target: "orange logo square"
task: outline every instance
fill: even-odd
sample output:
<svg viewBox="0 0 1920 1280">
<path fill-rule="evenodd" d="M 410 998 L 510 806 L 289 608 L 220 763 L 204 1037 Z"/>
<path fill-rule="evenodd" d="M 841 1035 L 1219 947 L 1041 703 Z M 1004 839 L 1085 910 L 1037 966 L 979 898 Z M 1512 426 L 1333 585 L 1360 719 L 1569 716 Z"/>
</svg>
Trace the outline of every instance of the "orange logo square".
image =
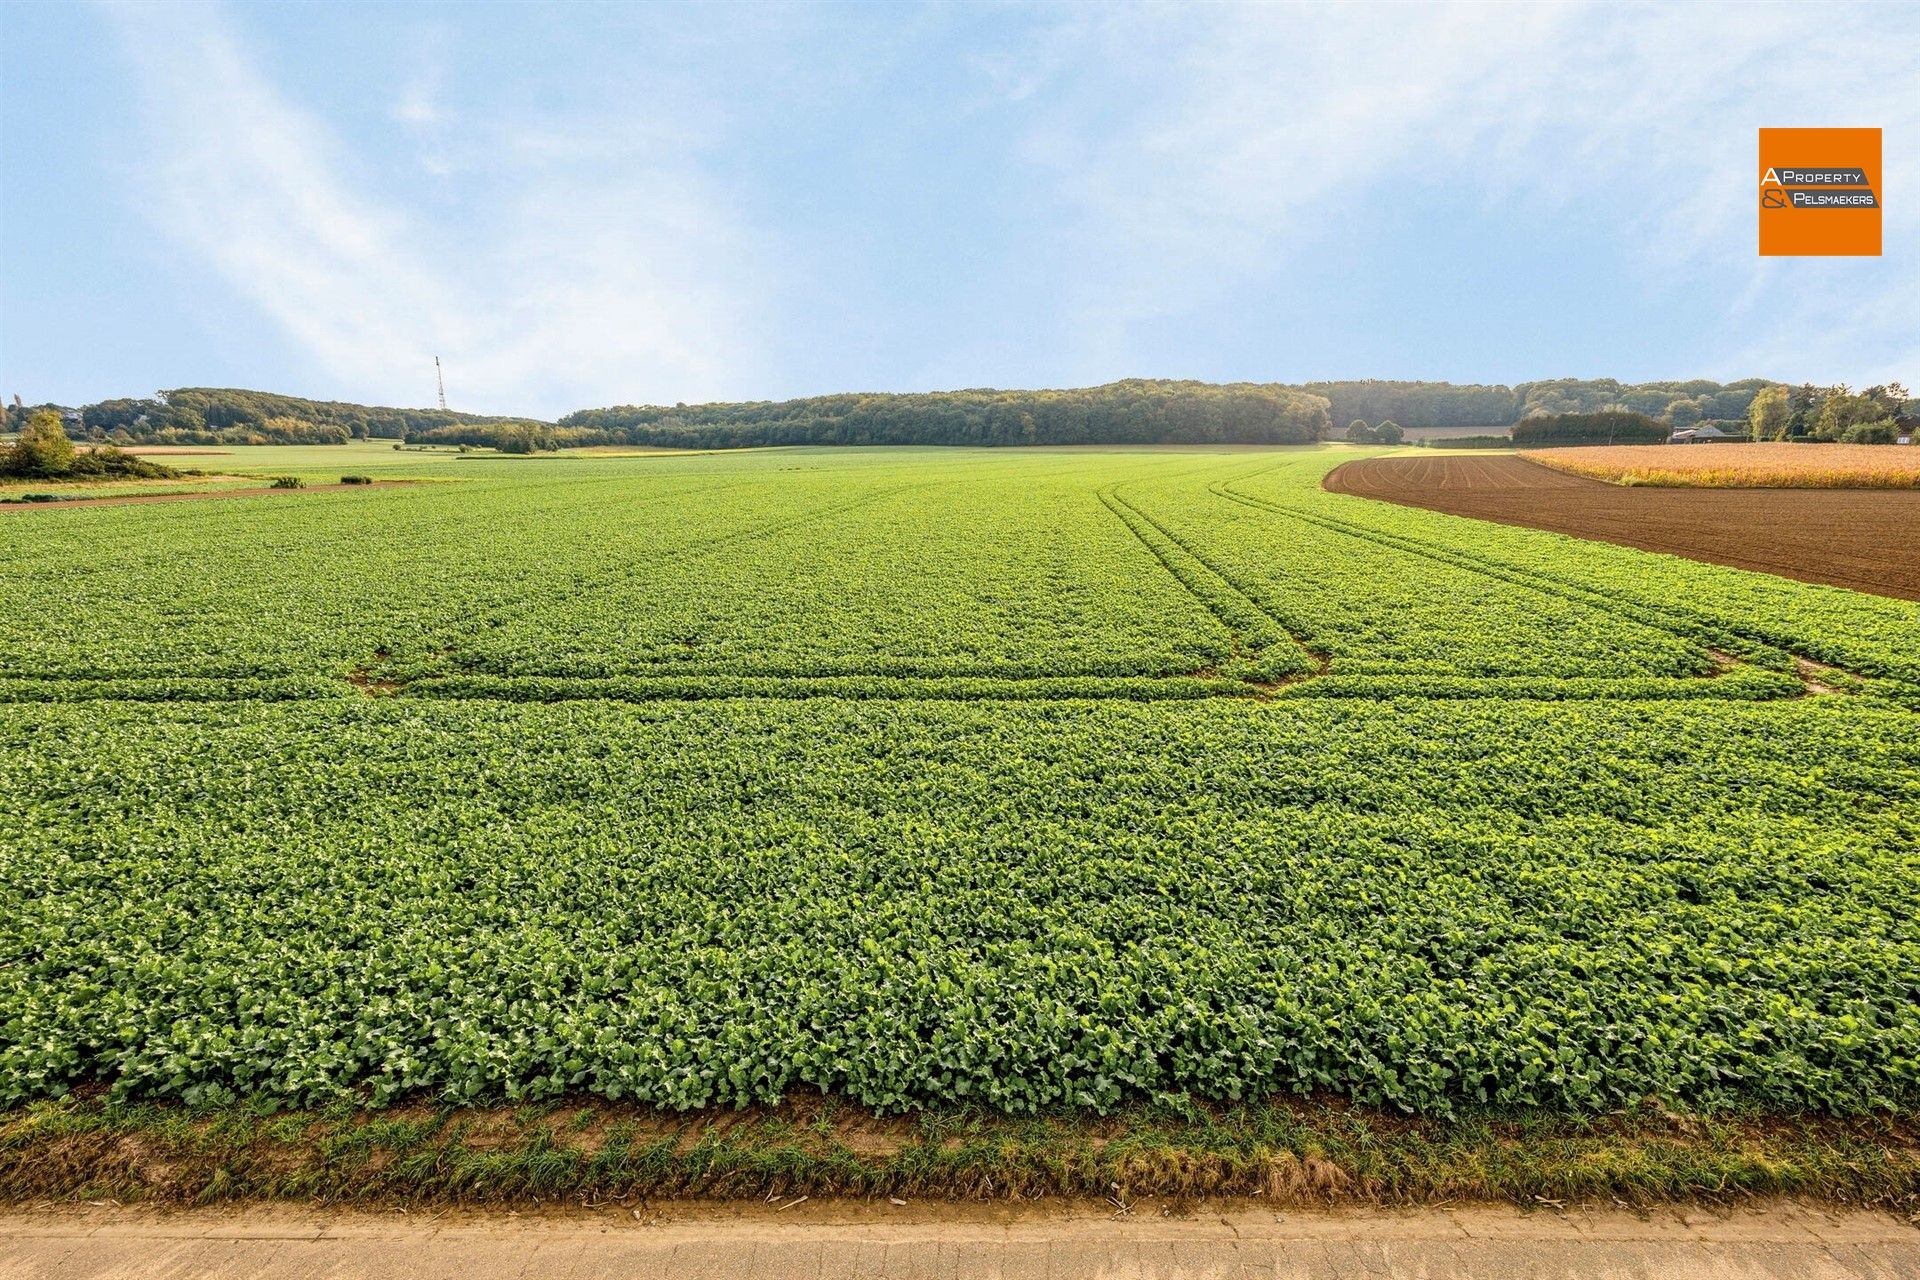
<svg viewBox="0 0 1920 1280">
<path fill-rule="evenodd" d="M 1759 254 L 1763 256 L 1880 256 L 1882 252 L 1881 211 L 1881 130 L 1877 128 L 1760 128 L 1759 133 Z"/>
</svg>

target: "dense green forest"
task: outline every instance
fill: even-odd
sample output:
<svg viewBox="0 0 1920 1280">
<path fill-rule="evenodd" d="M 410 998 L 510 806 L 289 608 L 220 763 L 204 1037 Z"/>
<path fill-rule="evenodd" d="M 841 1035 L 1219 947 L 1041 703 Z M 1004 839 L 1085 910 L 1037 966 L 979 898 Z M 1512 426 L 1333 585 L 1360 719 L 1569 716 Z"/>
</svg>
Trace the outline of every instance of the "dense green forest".
<svg viewBox="0 0 1920 1280">
<path fill-rule="evenodd" d="M 1736 422 L 1744 419 L 1750 402 L 1763 389 L 1774 384 L 1773 380 L 1755 378 L 1724 384 L 1700 380 L 1624 384 L 1612 379 L 1561 379 L 1524 383 L 1514 389 L 1521 402 L 1515 420 L 1541 414 L 1590 414 L 1619 408 L 1657 418 L 1677 429 L 1705 422 Z"/>
<path fill-rule="evenodd" d="M 969 391 L 915 395 L 837 395 L 795 401 L 613 408 L 579 411 L 560 420 L 561 430 L 584 430 L 617 442 L 683 446 L 695 445 L 932 443 L 936 444 L 1278 442 L 1300 439 L 1299 428 L 1311 417 L 1321 437 L 1351 432 L 1335 425 L 1357 421 L 1414 428 L 1469 425 L 1508 426 L 1527 416 L 1629 409 L 1678 425 L 1743 418 L 1755 393 L 1774 384 L 1762 378 L 1725 385 L 1700 381 L 1627 385 L 1614 380 L 1564 379 L 1513 386 L 1383 381 L 1314 382 L 1301 385 L 1128 381 L 1080 391 Z M 1301 407 L 1308 400 L 1327 402 L 1324 413 Z"/>
<path fill-rule="evenodd" d="M 663 407 L 629 406 L 576 412 L 561 419 L 560 427 L 600 432 L 633 444 L 691 446 L 928 444 L 988 445 L 1123 443 L 1303 443 L 1323 437 L 1330 426 L 1326 400 L 1291 388 L 1267 384 L 1210 384 L 1186 381 L 1129 380 L 1088 389 L 1024 391 L 974 390 L 921 394 L 842 394 L 791 401 Z"/>
<path fill-rule="evenodd" d="M 1503 385 L 1461 384 L 1435 382 L 1363 380 L 1305 383 L 1302 389 L 1330 400 L 1330 415 L 1336 423 L 1359 419 L 1369 423 L 1388 421 L 1414 428 L 1454 426 L 1507 425 L 1517 419 L 1519 402 L 1514 389 Z"/>
<path fill-rule="evenodd" d="M 552 423 L 532 419 L 318 401 L 245 390 L 183 388 L 147 398 L 108 400 L 76 410 L 53 406 L 74 438 L 114 444 L 313 444 L 367 438 L 530 451 L 599 444 L 719 448 L 762 445 L 849 444 L 998 445 L 1112 443 L 1296 443 L 1318 438 L 1353 438 L 1353 423 L 1414 428 L 1485 425 L 1495 432 L 1529 419 L 1614 412 L 1639 413 L 1669 429 L 1712 423 L 1745 433 L 1752 412 L 1762 415 L 1756 431 L 1767 438 L 1891 438 L 1897 421 L 1910 421 L 1920 408 L 1897 383 L 1855 394 L 1847 386 L 1789 388 L 1762 378 L 1722 384 L 1702 380 L 1625 384 L 1612 379 L 1554 379 L 1510 386 L 1407 381 L 1331 381 L 1292 385 L 1135 379 L 1092 388 L 1057 390 L 969 390 L 912 394 L 850 393 L 793 400 L 662 406 L 626 406 L 581 410 Z M 17 432 L 32 408 L 8 407 L 6 427 Z"/>
<path fill-rule="evenodd" d="M 571 413 L 559 423 L 324 402 L 245 391 L 182 389 L 151 399 L 110 400 L 83 408 L 69 425 L 77 436 L 120 443 L 325 443 L 367 438 L 497 447 L 517 451 L 597 444 L 720 447 L 779 444 L 927 444 L 982 445 L 1105 443 L 1302 443 L 1323 436 L 1329 424 L 1325 399 L 1277 385 L 1132 380 L 1089 389 L 1026 391 L 976 390 L 919 394 L 844 394 L 792 401 L 595 409 Z"/>
</svg>

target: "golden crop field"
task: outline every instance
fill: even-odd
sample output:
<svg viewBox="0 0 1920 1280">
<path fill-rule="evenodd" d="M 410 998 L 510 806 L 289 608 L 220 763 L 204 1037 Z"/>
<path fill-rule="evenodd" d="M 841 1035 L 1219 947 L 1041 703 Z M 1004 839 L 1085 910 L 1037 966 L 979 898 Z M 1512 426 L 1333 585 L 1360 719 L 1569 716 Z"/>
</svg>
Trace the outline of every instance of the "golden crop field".
<svg viewBox="0 0 1920 1280">
<path fill-rule="evenodd" d="M 1699 445 L 1640 445 L 1561 448 L 1526 452 L 1527 459 L 1558 470 L 1619 484 L 1673 487 L 1771 488 L 1920 488 L 1920 447 L 1776 442 Z"/>
</svg>

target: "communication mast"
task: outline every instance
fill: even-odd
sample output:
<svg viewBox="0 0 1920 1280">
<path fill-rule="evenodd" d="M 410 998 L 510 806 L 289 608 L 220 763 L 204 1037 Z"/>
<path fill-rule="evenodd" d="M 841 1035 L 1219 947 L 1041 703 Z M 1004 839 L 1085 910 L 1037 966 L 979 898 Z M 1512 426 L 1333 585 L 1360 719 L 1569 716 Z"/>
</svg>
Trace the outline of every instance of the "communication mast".
<svg viewBox="0 0 1920 1280">
<path fill-rule="evenodd" d="M 447 411 L 447 404 L 444 386 L 444 379 L 442 371 L 440 358 L 436 355 L 435 360 L 439 410 Z"/>
</svg>

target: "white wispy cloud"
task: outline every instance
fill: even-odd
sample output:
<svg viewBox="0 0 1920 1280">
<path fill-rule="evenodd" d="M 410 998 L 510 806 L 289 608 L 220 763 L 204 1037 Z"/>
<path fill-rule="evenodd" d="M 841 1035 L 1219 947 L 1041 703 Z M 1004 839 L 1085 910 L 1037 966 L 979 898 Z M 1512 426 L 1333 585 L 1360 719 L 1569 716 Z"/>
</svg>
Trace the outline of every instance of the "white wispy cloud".
<svg viewBox="0 0 1920 1280">
<path fill-rule="evenodd" d="M 1888 141 L 1885 182 L 1892 191 L 1915 189 L 1913 136 L 1920 135 L 1920 7 L 1908 5 L 1541 5 L 1123 6 L 1037 43 L 1025 67 L 994 64 L 988 84 L 1037 102 L 1024 159 L 1077 211 L 1079 323 L 1089 364 L 1143 319 L 1192 311 L 1227 282 L 1283 268 L 1352 201 L 1394 201 L 1411 184 L 1454 180 L 1550 218 L 1597 206 L 1614 218 L 1625 259 L 1655 288 L 1690 280 L 1723 291 L 1733 325 L 1716 349 L 1722 370 L 1857 370 L 1861 378 L 1920 368 L 1920 266 L 1909 252 L 1852 272 L 1762 261 L 1753 252 L 1754 129 L 1760 125 L 1880 125 Z M 1920 201 L 1892 201 L 1886 211 L 1887 244 L 1914 244 Z"/>
<path fill-rule="evenodd" d="M 1316 253 L 1357 204 L 1390 206 L 1442 186 L 1478 193 L 1494 226 L 1521 212 L 1540 226 L 1598 227 L 1652 309 L 1709 297 L 1723 317 L 1666 374 L 1875 379 L 1920 376 L 1920 258 L 1918 161 L 1920 5 L 1761 6 L 1465 3 L 1440 5 L 1128 5 L 1000 11 L 1013 19 L 981 25 L 970 10 L 916 8 L 878 25 L 836 10 L 778 6 L 691 11 L 638 33 L 609 18 L 605 39 L 625 41 L 613 79 L 555 52 L 490 84 L 462 79 L 458 25 L 428 20 L 372 111 L 323 116 L 245 35 L 245 11 L 134 4 L 109 10 L 140 96 L 148 161 L 137 197 L 185 252 L 313 362 L 324 393 L 416 404 L 429 396 L 432 355 L 445 357 L 456 407 L 549 413 L 592 404 L 787 393 L 817 387 L 818 342 L 869 342 L 897 368 L 936 367 L 930 355 L 889 350 L 935 333 L 954 381 L 977 385 L 1044 349 L 1043 378 L 1167 371 L 1142 354 L 1140 335 L 1170 317 L 1199 316 L 1238 283 L 1278 279 Z M 952 129 L 962 163 L 978 163 L 982 139 L 1010 138 L 1005 204 L 982 205 L 937 228 L 958 263 L 981 220 L 980 280 L 1037 270 L 1060 288 L 1018 317 L 1026 350 L 1009 355 L 1003 314 L 933 318 L 908 338 L 835 321 L 836 309 L 912 312 L 909 282 L 886 269 L 890 241 L 840 243 L 828 218 L 782 226 L 783 203 L 822 207 L 808 176 L 765 164 L 770 137 L 827 155 L 864 139 L 817 135 L 807 121 L 859 134 L 849 103 L 871 111 L 872 155 L 924 156 L 949 140 L 910 132 L 922 118 Z M 1886 132 L 1887 258 L 1874 262 L 1761 261 L 1753 252 L 1753 129 L 1757 124 L 1880 125 Z M 831 171 L 857 228 L 865 186 L 923 181 L 917 159 L 890 173 Z M 897 86 L 912 75 L 928 83 L 909 104 Z M 950 65 L 972 72 L 955 85 L 930 74 Z M 568 107 L 544 105 L 558 83 Z M 918 288 L 946 287 L 929 268 Z"/>
<path fill-rule="evenodd" d="M 420 29 L 411 61 L 416 69 L 402 87 L 388 114 L 413 138 L 421 170 L 436 178 L 452 177 L 457 168 L 449 152 L 449 138 L 457 121 L 445 103 L 446 55 L 447 34 L 437 24 Z"/>
<path fill-rule="evenodd" d="M 429 401 L 433 355 L 446 359 L 454 407 L 550 415 L 595 403 L 721 394 L 751 361 L 755 254 L 722 200 L 690 159 L 659 144 L 659 128 L 640 130 L 656 145 L 620 164 L 581 163 L 563 150 L 530 151 L 520 143 L 543 128 L 551 138 L 620 136 L 622 125 L 567 120 L 536 127 L 450 120 L 435 70 L 403 90 L 389 113 L 397 127 L 422 135 L 429 172 L 494 166 L 468 192 L 485 209 L 456 223 L 408 207 L 367 161 L 283 91 L 222 9 L 127 5 L 107 8 L 142 90 L 142 126 L 150 152 L 138 197 L 174 240 L 305 352 L 339 397 L 407 405 Z"/>
</svg>

